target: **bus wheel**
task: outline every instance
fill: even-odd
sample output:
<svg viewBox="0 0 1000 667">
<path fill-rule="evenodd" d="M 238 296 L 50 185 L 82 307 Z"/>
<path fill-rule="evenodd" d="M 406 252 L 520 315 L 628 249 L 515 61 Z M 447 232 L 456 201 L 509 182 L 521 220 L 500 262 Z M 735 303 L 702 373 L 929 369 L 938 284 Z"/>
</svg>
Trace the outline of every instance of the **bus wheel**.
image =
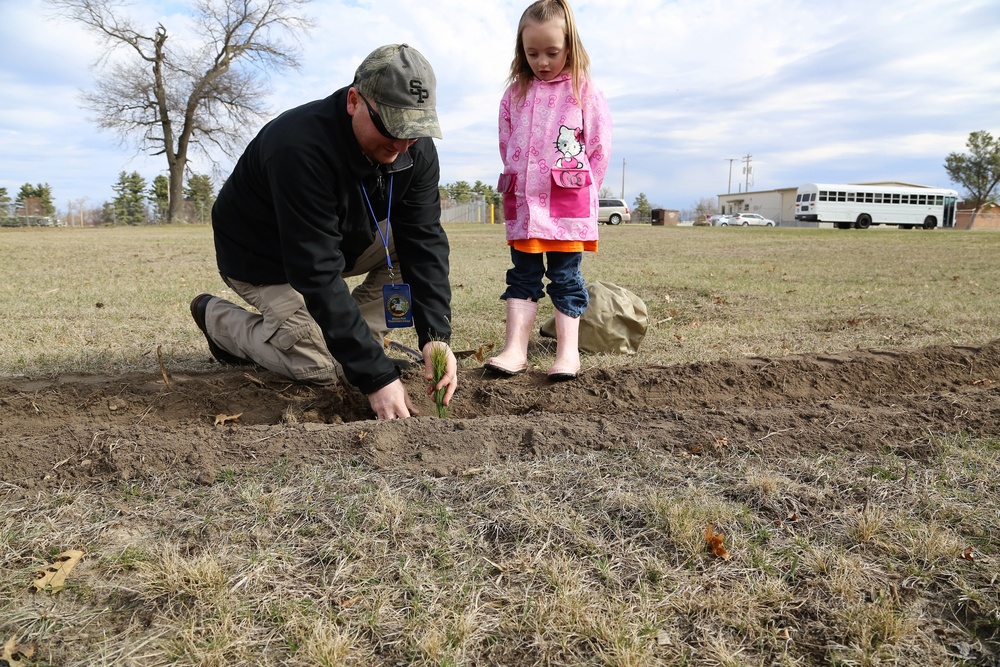
<svg viewBox="0 0 1000 667">
<path fill-rule="evenodd" d="M 872 218 L 867 214 L 862 214 L 857 218 L 856 225 L 857 229 L 866 229 L 870 227 L 872 223 Z"/>
<path fill-rule="evenodd" d="M 923 224 L 923 229 L 933 229 L 937 227 L 937 222 L 936 218 L 932 216 L 925 217 Z"/>
</svg>

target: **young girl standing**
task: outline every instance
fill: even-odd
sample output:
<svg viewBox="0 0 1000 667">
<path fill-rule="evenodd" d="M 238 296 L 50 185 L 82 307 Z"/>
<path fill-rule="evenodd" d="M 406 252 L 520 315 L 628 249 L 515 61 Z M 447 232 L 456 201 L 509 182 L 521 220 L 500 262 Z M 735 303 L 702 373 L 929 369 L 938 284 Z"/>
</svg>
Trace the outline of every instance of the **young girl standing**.
<svg viewBox="0 0 1000 667">
<path fill-rule="evenodd" d="M 589 58 L 580 40 L 568 0 L 536 0 L 524 12 L 519 22 L 514 57 L 499 114 L 499 145 L 504 168 L 498 188 L 503 195 L 507 238 L 513 266 L 506 273 L 507 288 L 501 297 L 507 305 L 505 350 L 485 363 L 487 369 L 503 375 L 515 375 L 527 369 L 527 347 L 540 299 L 544 297 L 543 276 L 548 278 L 547 290 L 555 310 L 557 349 L 555 362 L 548 372 L 550 381 L 574 380 L 580 368 L 578 341 L 580 317 L 590 301 L 580 269 L 583 251 L 598 251 L 597 213 L 598 195 L 608 164 L 611 146 L 611 118 L 604 95 L 589 79 Z"/>
</svg>

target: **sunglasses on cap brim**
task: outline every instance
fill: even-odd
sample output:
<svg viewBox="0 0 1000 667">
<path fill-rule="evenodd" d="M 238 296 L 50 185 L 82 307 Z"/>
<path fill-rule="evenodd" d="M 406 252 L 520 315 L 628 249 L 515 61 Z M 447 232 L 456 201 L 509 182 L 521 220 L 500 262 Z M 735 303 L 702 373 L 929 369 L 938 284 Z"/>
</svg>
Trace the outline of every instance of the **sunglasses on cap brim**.
<svg viewBox="0 0 1000 667">
<path fill-rule="evenodd" d="M 371 121 L 379 133 L 388 139 L 395 140 L 400 139 L 388 131 L 381 117 L 374 109 L 367 99 L 360 92 L 355 89 L 360 97 L 364 102 L 367 108 Z"/>
</svg>

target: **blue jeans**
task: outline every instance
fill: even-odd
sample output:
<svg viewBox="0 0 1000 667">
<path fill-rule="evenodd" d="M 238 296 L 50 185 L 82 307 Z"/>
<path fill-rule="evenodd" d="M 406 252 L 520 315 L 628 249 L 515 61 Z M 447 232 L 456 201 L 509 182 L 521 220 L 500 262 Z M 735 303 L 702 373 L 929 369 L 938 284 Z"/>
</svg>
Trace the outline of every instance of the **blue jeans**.
<svg viewBox="0 0 1000 667">
<path fill-rule="evenodd" d="M 510 251 L 513 267 L 506 272 L 507 288 L 500 299 L 511 298 L 538 301 L 544 297 L 543 282 L 543 275 L 549 279 L 547 291 L 552 300 L 554 308 L 566 315 L 576 318 L 581 316 L 589 304 L 589 295 L 580 271 L 582 252 L 556 252 L 538 253 L 524 253 L 511 247 Z M 545 260 L 549 266 L 546 270 Z"/>
</svg>

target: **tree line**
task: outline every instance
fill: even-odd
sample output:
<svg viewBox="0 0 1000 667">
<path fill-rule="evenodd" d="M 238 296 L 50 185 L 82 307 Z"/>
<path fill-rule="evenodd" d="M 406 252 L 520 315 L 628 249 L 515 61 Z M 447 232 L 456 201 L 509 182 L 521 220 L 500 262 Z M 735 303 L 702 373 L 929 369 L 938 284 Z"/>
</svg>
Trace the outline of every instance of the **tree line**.
<svg viewBox="0 0 1000 667">
<path fill-rule="evenodd" d="M 6 187 L 0 187 L 0 226 L 16 226 L 46 224 L 64 224 L 75 226 L 158 224 L 168 222 L 171 205 L 169 182 L 167 176 L 159 175 L 150 183 L 137 172 L 121 171 L 117 182 L 111 187 L 116 197 L 95 207 L 86 208 L 84 198 L 68 204 L 64 219 L 54 220 L 57 213 L 51 186 L 47 183 L 34 185 L 26 182 L 15 197 L 10 196 Z M 208 222 L 215 199 L 215 187 L 208 175 L 190 174 L 182 191 L 182 202 L 173 208 L 176 222 Z"/>
</svg>

